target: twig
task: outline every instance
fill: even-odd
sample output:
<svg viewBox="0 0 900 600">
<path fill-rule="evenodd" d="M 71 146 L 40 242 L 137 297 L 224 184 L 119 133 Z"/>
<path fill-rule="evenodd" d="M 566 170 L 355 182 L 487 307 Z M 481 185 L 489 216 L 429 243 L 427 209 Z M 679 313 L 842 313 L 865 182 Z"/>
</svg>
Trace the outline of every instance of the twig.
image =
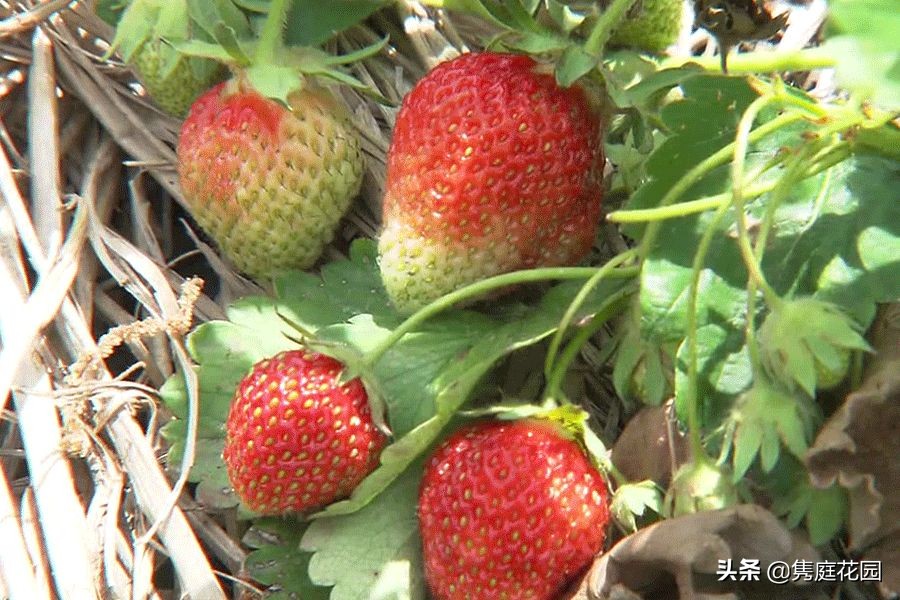
<svg viewBox="0 0 900 600">
<path fill-rule="evenodd" d="M 0 38 L 17 34 L 33 27 L 40 23 L 55 12 L 64 9 L 67 5 L 71 4 L 73 0 L 50 0 L 37 5 L 29 11 L 16 14 L 0 22 Z"/>
</svg>

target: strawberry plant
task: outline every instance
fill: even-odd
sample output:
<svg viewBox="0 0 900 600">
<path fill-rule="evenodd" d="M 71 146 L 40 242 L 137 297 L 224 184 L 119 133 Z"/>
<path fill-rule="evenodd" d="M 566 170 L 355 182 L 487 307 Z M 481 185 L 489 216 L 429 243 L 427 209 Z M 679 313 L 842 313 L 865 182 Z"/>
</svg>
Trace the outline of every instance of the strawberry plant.
<svg viewBox="0 0 900 600">
<path fill-rule="evenodd" d="M 380 239 L 354 239 L 345 256 L 305 272 L 315 258 L 269 264 L 270 257 L 314 238 L 316 257 L 331 234 L 295 236 L 296 227 L 258 218 L 272 207 L 255 210 L 251 222 L 229 221 L 233 257 L 262 237 L 269 245 L 242 269 L 273 278 L 272 294 L 244 297 L 228 307 L 227 319 L 203 323 L 188 337 L 202 400 L 195 418 L 183 377 L 172 376 L 160 393 L 175 418 L 163 428 L 173 466 L 191 451 L 196 457 L 189 476 L 204 504 L 248 518 L 249 575 L 284 592 L 315 598 L 554 597 L 616 536 L 650 522 L 752 502 L 764 504 L 818 547 L 838 539 L 846 522 L 848 495 L 838 480 L 824 487 L 807 473 L 806 454 L 844 392 L 856 388 L 872 348 L 865 336 L 879 305 L 900 298 L 897 120 L 896 55 L 866 40 L 853 23 L 873 15 L 873 6 L 836 1 L 824 46 L 790 52 L 741 51 L 725 58 L 738 41 L 771 38 L 787 20 L 752 3 L 721 3 L 751 11 L 747 32 L 703 21 L 723 51 L 720 59 L 650 56 L 672 41 L 638 41 L 623 32 L 667 3 L 615 0 L 608 2 L 438 0 L 425 3 L 477 22 L 479 51 L 443 62 L 414 83 L 397 114 L 387 163 Z M 257 498 L 263 476 L 241 466 L 236 450 L 260 439 L 245 426 L 264 416 L 270 391 L 252 395 L 244 378 L 253 370 L 313 351 L 333 357 L 327 390 L 364 380 L 373 419 L 390 434 L 372 445 L 365 468 L 345 477 L 337 456 L 332 478 L 348 484 L 277 522 L 260 516 L 285 489 Z M 619 422 L 597 432 L 575 405 L 630 414 L 642 403 L 658 406 L 669 399 L 692 452 L 666 482 L 625 480 L 602 443 L 614 441 Z M 212 174 L 200 164 L 182 171 L 186 189 L 216 180 L 203 206 L 240 208 L 271 191 L 234 189 L 227 175 L 246 164 L 253 175 L 265 159 L 243 153 L 266 123 L 236 120 L 228 170 Z M 217 122 L 251 104 L 305 115 L 312 101 L 279 84 L 281 105 L 240 91 L 239 110 L 218 87 L 187 121 Z M 833 66 L 842 93 L 817 98 L 792 73 Z M 274 3 L 240 3 L 269 35 L 288 6 Z M 862 83 L 837 49 L 853 46 L 878 58 Z M 216 42 L 187 42 L 182 49 L 212 56 L 235 56 L 221 26 Z M 285 71 L 248 61 L 232 89 Z M 355 154 L 343 131 L 331 122 L 317 127 L 338 154 Z M 364 1 L 337 28 L 390 9 Z M 288 35 L 315 44 L 329 36 L 288 23 Z M 279 177 L 316 195 L 320 187 L 303 176 Z M 604 395 L 585 393 L 590 377 L 608 384 Z M 213 155 L 182 139 L 185 154 Z M 540 528 L 528 524 L 542 508 L 548 519 Z M 320 484 L 297 471 L 296 487 Z M 534 425 L 549 413 L 558 420 L 552 427 Z M 554 544 L 564 548 L 560 556 L 537 552 Z M 340 62 L 314 52 L 317 65 Z M 217 211 L 205 223 L 227 220 Z"/>
</svg>

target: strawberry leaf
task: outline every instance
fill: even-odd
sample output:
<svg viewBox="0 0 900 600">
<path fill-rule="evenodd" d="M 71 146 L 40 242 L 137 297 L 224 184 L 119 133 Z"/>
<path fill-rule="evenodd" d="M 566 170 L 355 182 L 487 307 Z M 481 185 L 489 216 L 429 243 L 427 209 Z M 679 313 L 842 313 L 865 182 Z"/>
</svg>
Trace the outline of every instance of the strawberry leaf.
<svg viewBox="0 0 900 600">
<path fill-rule="evenodd" d="M 833 0 L 829 4 L 829 31 L 834 36 L 825 41 L 825 46 L 838 61 L 834 72 L 842 88 L 852 90 L 864 98 L 870 99 L 889 110 L 897 110 L 900 106 L 900 53 L 895 42 L 900 34 L 900 17 L 892 0 Z"/>
<path fill-rule="evenodd" d="M 610 505 L 610 511 L 618 523 L 629 533 L 638 530 L 636 517 L 643 517 L 648 510 L 661 515 L 663 511 L 663 498 L 658 485 L 653 481 L 647 480 L 637 483 L 632 483 L 619 486 L 613 495 Z"/>
<path fill-rule="evenodd" d="M 778 293 L 787 296 L 809 296 L 832 303 L 851 316 L 861 328 L 870 324 L 876 303 L 900 297 L 900 206 L 893 199 L 900 180 L 896 164 L 878 156 L 860 153 L 794 185 L 775 211 L 773 228 L 762 264 L 764 275 Z M 744 342 L 747 273 L 733 236 L 733 220 L 729 217 L 716 229 L 701 276 L 698 301 L 699 398 L 704 399 L 702 417 L 705 424 L 715 423 L 727 414 L 732 398 L 749 386 L 752 376 Z M 628 208 L 652 208 L 685 172 L 733 140 L 738 119 L 756 95 L 744 79 L 697 75 L 680 84 L 685 98 L 664 108 L 660 116 L 673 134 L 653 152 L 646 165 L 649 180 L 633 195 Z M 693 258 L 701 236 L 711 227 L 711 212 L 667 220 L 661 224 L 658 239 L 641 272 L 642 335 L 659 344 L 680 341 L 684 336 Z M 784 153 L 805 143 L 802 133 L 810 124 L 785 126 L 751 146 L 746 171 L 762 170 L 755 183 L 771 182 L 781 174 L 778 168 L 763 169 Z M 691 187 L 680 201 L 730 192 L 729 165 L 722 165 Z M 676 398 L 680 416 L 684 416 L 687 351 L 683 344 L 676 359 Z M 763 219 L 769 194 L 746 200 L 751 222 Z M 790 369 L 807 384 L 815 375 L 798 362 Z M 777 113 L 763 111 L 759 123 L 773 119 Z M 628 234 L 640 236 L 638 227 L 628 227 Z"/>
<path fill-rule="evenodd" d="M 361 22 L 382 7 L 389 4 L 389 0 L 331 0 L 325 3 L 318 0 L 294 0 L 288 16 L 285 34 L 286 43 L 293 45 L 316 46 L 328 40 L 338 33 Z"/>
<path fill-rule="evenodd" d="M 258 519 L 244 536 L 241 542 L 255 549 L 246 557 L 245 567 L 251 577 L 262 584 L 270 586 L 266 595 L 267 599 L 289 600 L 293 598 L 301 598 L 305 600 L 327 600 L 330 596 L 330 588 L 314 585 L 307 574 L 311 555 L 297 550 L 305 528 L 304 525 L 291 519 L 267 519 Z"/>
<path fill-rule="evenodd" d="M 426 598 L 416 508 L 421 468 L 411 468 L 386 489 L 384 493 L 356 514 L 319 519 L 310 524 L 302 538 L 300 548 L 304 551 L 313 553 L 309 566 L 309 576 L 314 584 L 324 586 L 334 586 L 330 596 L 332 600 L 353 600 L 361 598 L 395 598 L 422 599 Z"/>
<path fill-rule="evenodd" d="M 776 465 L 780 455 L 780 444 L 784 445 L 797 459 L 802 459 L 808 448 L 815 430 L 821 422 L 821 415 L 810 399 L 802 395 L 795 395 L 782 390 L 761 378 L 750 389 L 739 398 L 726 422 L 726 428 L 733 428 L 733 481 L 739 481 L 747 471 L 758 454 L 763 472 L 769 473 Z"/>
</svg>

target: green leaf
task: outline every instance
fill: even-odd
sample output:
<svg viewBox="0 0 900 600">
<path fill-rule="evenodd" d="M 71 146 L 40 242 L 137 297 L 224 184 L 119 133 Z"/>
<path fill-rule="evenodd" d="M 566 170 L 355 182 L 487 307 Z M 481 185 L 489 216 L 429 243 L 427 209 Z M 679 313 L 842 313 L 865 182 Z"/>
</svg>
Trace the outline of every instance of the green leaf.
<svg viewBox="0 0 900 600">
<path fill-rule="evenodd" d="M 824 544 L 834 537 L 839 531 L 846 519 L 848 510 L 846 491 L 838 485 L 834 485 L 824 490 L 814 488 L 808 511 L 805 518 L 805 523 L 810 536 L 811 543 L 816 546 Z"/>
<path fill-rule="evenodd" d="M 224 63 L 231 63 L 235 62 L 245 64 L 241 58 L 233 56 L 230 51 L 220 44 L 196 40 L 191 40 L 182 42 L 173 42 L 172 45 L 178 52 L 190 56 L 210 59 Z"/>
<path fill-rule="evenodd" d="M 766 278 L 779 294 L 787 296 L 807 295 L 836 304 L 863 328 L 873 319 L 875 304 L 900 297 L 900 205 L 894 199 L 900 184 L 900 171 L 895 163 L 877 155 L 855 154 L 830 169 L 794 184 L 775 212 L 774 224 L 762 265 Z M 709 425 L 724 416 L 734 396 L 748 386 L 752 379 L 743 338 L 746 321 L 746 271 L 733 235 L 733 220 L 730 216 L 716 229 L 700 279 L 698 302 L 699 396 L 703 403 L 702 420 Z M 631 197 L 628 208 L 652 208 L 686 171 L 735 139 L 736 123 L 756 95 L 744 79 L 697 75 L 681 83 L 684 99 L 666 106 L 660 115 L 672 135 L 654 151 L 646 164 L 649 180 Z M 643 336 L 658 343 L 677 342 L 684 338 L 694 255 L 701 236 L 712 226 L 710 212 L 662 222 L 656 244 L 642 269 L 641 303 Z M 802 134 L 811 124 L 785 126 L 752 146 L 747 158 L 748 173 L 770 164 L 787 149 L 806 143 Z M 680 200 L 686 201 L 730 191 L 729 165 L 723 165 L 698 182 Z M 687 351 L 683 344 L 677 356 L 676 395 L 680 415 L 684 415 Z M 746 202 L 751 222 L 762 219 L 770 196 L 766 194 Z M 802 360 L 791 365 L 807 385 L 815 375 Z M 780 168 L 768 168 L 757 178 L 756 183 L 771 181 L 782 174 Z M 639 227 L 626 227 L 626 232 L 638 238 L 642 234 Z M 769 121 L 777 113 L 764 111 L 758 122 Z"/>
<path fill-rule="evenodd" d="M 216 39 L 217 28 L 224 26 L 230 29 L 233 35 L 240 38 L 245 38 L 251 35 L 250 25 L 246 17 L 237 6 L 229 0 L 186 0 L 191 19 L 212 38 Z"/>
<path fill-rule="evenodd" d="M 869 345 L 861 335 L 860 326 L 833 304 L 813 298 L 806 297 L 786 301 L 771 311 L 760 328 L 758 336 L 763 364 L 771 375 L 788 387 L 798 384 L 808 395 L 813 396 L 817 387 L 830 387 L 822 384 L 822 379 L 829 383 L 836 379 L 840 382 L 846 370 L 850 350 L 870 350 Z"/>
<path fill-rule="evenodd" d="M 780 467 L 779 480 L 773 488 L 775 501 L 772 507 L 773 512 L 784 517 L 789 528 L 793 528 L 804 522 L 813 545 L 820 546 L 832 539 L 840 530 L 848 517 L 848 502 L 846 490 L 836 484 L 824 489 L 819 488 L 812 485 L 804 468 L 795 462 L 790 461 Z"/>
<path fill-rule="evenodd" d="M 114 27 L 116 26 L 123 12 L 127 6 L 127 0 L 99 0 L 96 4 L 96 12 L 99 17 L 108 24 Z"/>
<path fill-rule="evenodd" d="M 489 0 L 483 2 L 479 0 L 444 0 L 443 6 L 446 10 L 466 13 L 478 16 L 489 21 L 494 25 L 506 28 L 511 28 L 507 13 L 497 11 L 496 2 Z M 491 6 L 490 10 L 487 6 Z"/>
<path fill-rule="evenodd" d="M 355 600 L 364 598 L 424 600 L 426 596 L 416 509 L 421 468 L 411 468 L 374 501 L 355 514 L 319 519 L 310 524 L 302 538 L 300 546 L 302 550 L 313 553 L 309 566 L 309 576 L 313 583 L 323 586 L 334 586 L 330 596 L 331 600 Z"/>
<path fill-rule="evenodd" d="M 737 400 L 724 426 L 733 429 L 733 472 L 735 481 L 740 480 L 752 464 L 758 452 L 762 470 L 766 473 L 772 471 L 780 457 L 780 447 L 782 443 L 799 461 L 803 459 L 815 432 L 822 419 L 820 412 L 808 397 L 787 392 L 759 377 L 750 389 Z"/>
<path fill-rule="evenodd" d="M 570 33 L 584 22 L 586 15 L 578 12 L 573 9 L 559 0 L 546 0 L 547 9 L 548 13 L 560 29 L 566 33 Z"/>
<path fill-rule="evenodd" d="M 530 54 L 543 54 L 558 51 L 569 47 L 570 42 L 564 38 L 549 33 L 541 32 L 536 33 L 532 32 L 527 32 L 515 36 L 510 39 L 503 38 L 503 45 L 510 49 Z"/>
<path fill-rule="evenodd" d="M 655 481 L 647 480 L 641 482 L 619 486 L 614 493 L 610 506 L 610 511 L 615 518 L 627 531 L 632 532 L 637 531 L 637 524 L 636 517 L 643 517 L 648 510 L 661 515 L 663 511 L 663 497 Z"/>
<path fill-rule="evenodd" d="M 843 88 L 851 90 L 889 110 L 897 110 L 900 106 L 900 49 L 897 45 L 897 40 L 900 35 L 900 13 L 892 0 L 832 0 L 829 4 L 829 33 L 835 36 L 826 40 L 824 46 L 837 60 L 835 71 L 838 82 Z"/>
<path fill-rule="evenodd" d="M 291 519 L 258 519 L 242 540 L 246 545 L 256 548 L 246 557 L 245 566 L 249 575 L 255 580 L 269 587 L 266 595 L 267 599 L 289 600 L 295 598 L 306 600 L 329 600 L 331 589 L 313 584 L 308 575 L 308 570 L 311 554 L 299 550 L 299 543 L 305 529 L 305 525 Z"/>
<path fill-rule="evenodd" d="M 244 70 L 248 81 L 261 95 L 278 101 L 288 107 L 288 96 L 293 92 L 301 88 L 303 79 L 299 72 L 292 67 L 271 65 L 251 65 Z"/>
<path fill-rule="evenodd" d="M 361 22 L 382 7 L 391 3 L 387 0 L 332 0 L 325 2 L 318 0 L 294 0 L 288 15 L 285 36 L 286 43 L 290 45 L 316 46 L 326 41 L 335 35 Z"/>
<path fill-rule="evenodd" d="M 590 72 L 597 64 L 597 58 L 587 53 L 579 46 L 572 45 L 566 48 L 556 65 L 555 72 L 555 77 L 558 84 L 563 87 L 567 87 L 571 85 L 580 78 Z"/>
</svg>

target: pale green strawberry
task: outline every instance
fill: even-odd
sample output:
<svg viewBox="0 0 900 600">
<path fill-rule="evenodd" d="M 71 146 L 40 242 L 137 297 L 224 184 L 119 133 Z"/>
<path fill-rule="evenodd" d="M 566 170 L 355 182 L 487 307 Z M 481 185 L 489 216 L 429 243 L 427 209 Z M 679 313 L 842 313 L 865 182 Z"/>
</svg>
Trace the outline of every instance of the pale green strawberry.
<svg viewBox="0 0 900 600">
<path fill-rule="evenodd" d="M 676 41 L 681 29 L 684 6 L 684 0 L 637 0 L 623 21 L 613 33 L 609 42 L 614 45 L 630 47 L 655 52 L 660 52 Z"/>
<path fill-rule="evenodd" d="M 185 41 L 202 32 L 195 32 L 185 0 L 134 0 L 125 10 L 118 24 L 112 48 L 119 51 L 126 63 L 133 67 L 149 96 L 166 112 L 174 116 L 183 117 L 197 97 L 226 76 L 228 70 L 218 62 L 204 58 L 183 56 L 171 44 Z"/>
<path fill-rule="evenodd" d="M 167 55 L 176 52 L 158 39 L 149 39 L 143 43 L 137 52 L 131 56 L 130 62 L 138 74 L 141 82 L 149 95 L 159 107 L 169 114 L 180 117 L 185 115 L 196 98 L 216 83 L 222 80 L 227 71 L 223 66 L 215 62 L 195 57 L 175 56 L 173 65 L 167 62 L 173 58 Z"/>
<path fill-rule="evenodd" d="M 329 90 L 310 83 L 287 96 L 289 107 L 262 95 L 239 77 L 213 88 L 196 101 L 182 127 L 178 148 L 178 165 L 182 191 L 192 215 L 239 270 L 255 278 L 269 278 L 285 270 L 309 268 L 318 258 L 360 188 L 365 165 L 358 136 L 347 111 Z"/>
</svg>

